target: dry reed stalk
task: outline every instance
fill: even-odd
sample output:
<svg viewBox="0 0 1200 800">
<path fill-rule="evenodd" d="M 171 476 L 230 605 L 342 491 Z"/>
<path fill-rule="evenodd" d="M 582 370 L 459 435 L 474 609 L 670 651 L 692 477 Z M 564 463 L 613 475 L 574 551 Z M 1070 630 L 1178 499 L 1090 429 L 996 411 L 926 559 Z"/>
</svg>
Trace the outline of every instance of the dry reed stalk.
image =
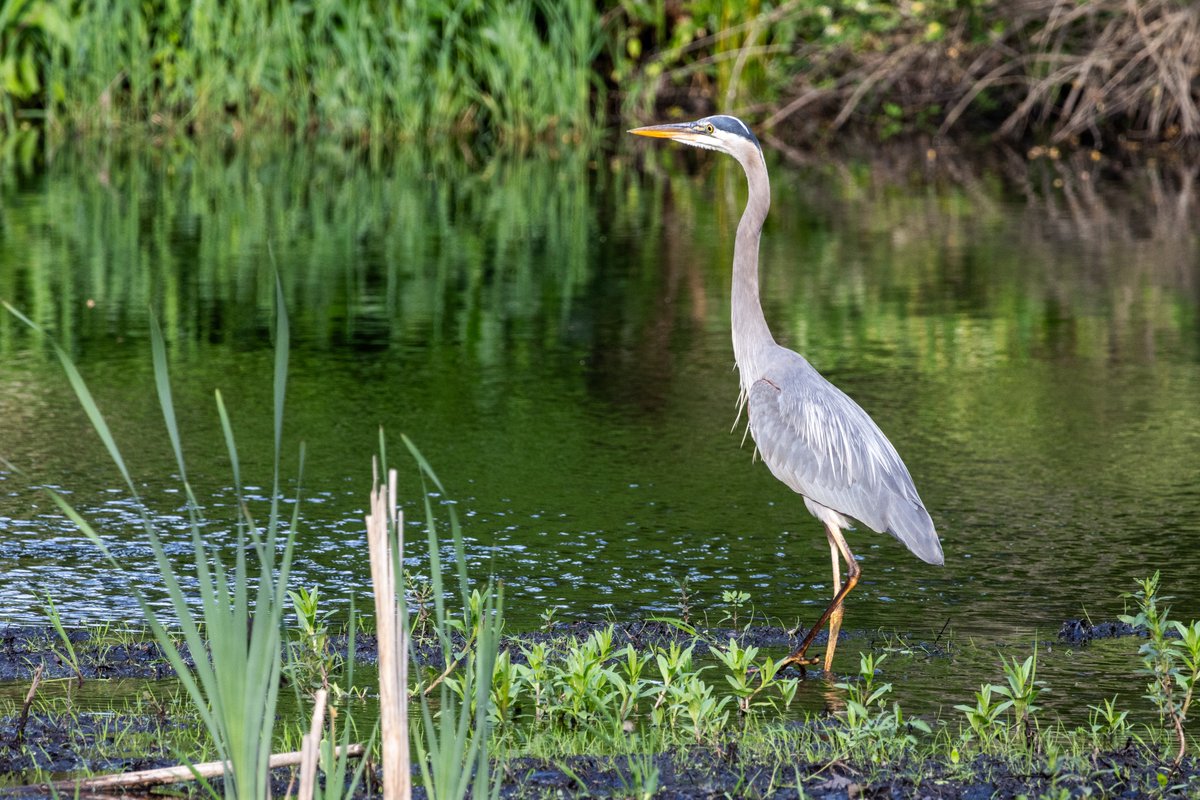
<svg viewBox="0 0 1200 800">
<path fill-rule="evenodd" d="M 314 700 L 314 709 L 310 726 L 310 731 L 302 738 L 300 775 L 298 800 L 313 800 L 316 782 L 316 773 L 320 749 L 327 697 L 327 690 L 321 689 L 316 692 Z"/>
<path fill-rule="evenodd" d="M 373 482 L 370 511 L 366 518 L 367 536 L 376 611 L 380 697 L 380 716 L 383 770 L 383 797 L 387 800 L 411 800 L 411 789 L 407 707 L 408 662 L 407 657 L 407 632 L 402 622 L 400 601 L 397 596 L 396 567 L 403 560 L 403 516 L 397 512 L 396 492 L 397 472 L 389 469 L 387 482 L 382 486 L 378 485 L 377 465 L 373 465 Z M 395 529 L 395 554 L 391 548 L 390 529 Z"/>
</svg>

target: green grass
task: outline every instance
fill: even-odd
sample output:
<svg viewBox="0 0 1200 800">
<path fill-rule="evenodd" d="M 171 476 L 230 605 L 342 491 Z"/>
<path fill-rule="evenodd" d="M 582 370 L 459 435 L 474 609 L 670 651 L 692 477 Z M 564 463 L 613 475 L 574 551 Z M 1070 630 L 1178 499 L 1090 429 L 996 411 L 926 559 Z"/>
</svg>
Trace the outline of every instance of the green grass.
<svg viewBox="0 0 1200 800">
<path fill-rule="evenodd" d="M 188 131 L 204 137 L 217 130 L 236 135 L 258 126 L 324 133 L 349 140 L 410 141 L 484 134 L 509 143 L 587 134 L 593 125 L 600 89 L 591 67 L 601 44 L 600 9 L 589 0 L 517 0 L 372 2 L 365 0 L 303 4 L 245 0 L 236 3 L 106 0 L 77 6 L 56 0 L 0 3 L 0 40 L 10 45 L 0 63 L 0 106 L 4 128 L 15 130 L 19 115 L 30 110 L 54 127 L 101 132 L 132 126 L 157 131 Z"/>
</svg>

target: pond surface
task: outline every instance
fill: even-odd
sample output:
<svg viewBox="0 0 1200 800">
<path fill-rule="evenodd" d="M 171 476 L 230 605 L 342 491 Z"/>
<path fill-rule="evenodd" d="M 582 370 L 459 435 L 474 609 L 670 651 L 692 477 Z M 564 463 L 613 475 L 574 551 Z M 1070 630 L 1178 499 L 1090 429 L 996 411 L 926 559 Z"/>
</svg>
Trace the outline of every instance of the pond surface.
<svg viewBox="0 0 1200 800">
<path fill-rule="evenodd" d="M 547 607 L 561 620 L 679 615 L 683 581 L 691 617 L 716 623 L 729 613 L 722 591 L 748 591 L 756 614 L 809 625 L 830 596 L 829 553 L 820 526 L 733 430 L 737 389 L 729 332 L 730 252 L 746 188 L 733 161 L 634 142 L 613 153 L 545 152 L 521 161 L 467 162 L 456 154 L 371 157 L 252 143 L 217 152 L 182 144 L 61 151 L 29 168 L 10 161 L 0 174 L 0 294 L 64 341 L 93 390 L 155 515 L 180 532 L 175 551 L 186 555 L 182 496 L 154 392 L 148 341 L 150 308 L 165 328 L 191 481 L 223 538 L 233 495 L 212 393 L 220 388 L 239 434 L 243 474 L 254 498 L 270 496 L 273 268 L 280 273 L 293 327 L 284 474 L 294 477 L 299 443 L 306 445 L 297 583 L 320 583 L 334 608 L 367 601 L 368 570 L 361 522 L 381 425 L 395 462 L 407 433 L 437 470 L 464 523 L 473 573 L 503 577 L 511 628 L 532 628 Z M 962 172 L 961 165 L 824 165 L 796 169 L 772 160 L 773 204 L 762 247 L 763 304 L 777 340 L 799 351 L 872 414 L 903 456 L 944 540 L 945 568 L 926 566 L 889 537 L 864 530 L 849 535 L 864 574 L 848 605 L 845 629 L 1009 645 L 1022 654 L 1071 616 L 1110 620 L 1124 609 L 1119 594 L 1158 568 L 1179 616 L 1200 615 L 1200 240 L 1193 182 L 1171 165 L 1130 168 L 1119 179 L 1088 160 Z M 71 624 L 137 618 L 124 583 L 157 584 L 133 505 L 47 346 L 7 313 L 0 316 L 0 454 L 26 475 L 0 466 L 0 609 L 7 622 L 43 622 L 45 593 Z M 1062 682 L 1139 695 L 1128 644 L 1059 666 Z M 36 486 L 60 486 L 110 542 L 130 571 L 118 577 Z M 965 687 L 1000 677 L 995 659 L 968 668 L 943 661 L 910 669 L 914 692 L 940 698 L 948 679 Z M 421 519 L 417 473 L 405 461 L 407 512 Z M 857 647 L 845 646 L 838 668 L 855 669 Z"/>
</svg>

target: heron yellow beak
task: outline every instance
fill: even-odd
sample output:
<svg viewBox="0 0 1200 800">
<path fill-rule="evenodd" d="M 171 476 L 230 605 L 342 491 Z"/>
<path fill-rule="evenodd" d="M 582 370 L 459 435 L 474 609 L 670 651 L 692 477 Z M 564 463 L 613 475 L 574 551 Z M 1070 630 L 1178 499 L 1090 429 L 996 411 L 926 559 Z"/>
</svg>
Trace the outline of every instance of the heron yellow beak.
<svg viewBox="0 0 1200 800">
<path fill-rule="evenodd" d="M 703 141 L 707 138 L 705 134 L 695 130 L 694 123 L 686 123 L 664 124 L 635 128 L 627 132 L 632 134 L 654 138 L 663 138 L 689 142 L 698 142 Z"/>
</svg>

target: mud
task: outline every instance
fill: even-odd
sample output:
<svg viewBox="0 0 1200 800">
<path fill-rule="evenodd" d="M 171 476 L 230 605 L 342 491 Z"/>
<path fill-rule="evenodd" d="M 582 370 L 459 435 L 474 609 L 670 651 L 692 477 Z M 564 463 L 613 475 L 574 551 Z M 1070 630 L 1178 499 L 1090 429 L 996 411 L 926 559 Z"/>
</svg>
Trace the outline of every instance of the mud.
<svg viewBox="0 0 1200 800">
<path fill-rule="evenodd" d="M 955 766 L 933 761 L 907 761 L 882 765 L 858 764 L 852 761 L 812 762 L 782 748 L 767 759 L 740 755 L 736 735 L 729 735 L 718 746 L 687 748 L 649 758 L 577 756 L 551 761 L 522 757 L 498 765 L 501 798 L 640 797 L 648 787 L 636 774 L 657 771 L 655 799 L 672 800 L 723 798 L 796 798 L 798 780 L 803 784 L 804 797 L 831 800 L 858 798 L 911 798 L 981 800 L 1040 796 L 1130 798 L 1200 796 L 1200 762 L 1187 758 L 1178 770 L 1152 760 L 1131 744 L 1119 750 L 1094 753 L 1081 771 L 1022 771 L 998 758 L 983 757 Z M 32 718 L 26 735 L 38 754 L 36 766 L 62 773 L 89 768 L 98 773 L 152 768 L 173 763 L 161 754 L 107 760 L 103 763 L 81 764 L 73 753 L 80 736 L 68 727 L 80 723 L 87 737 L 112 728 L 84 715 L 69 722 Z M 0 779 L 11 779 L 36 765 L 0 743 Z M 0 788 L 0 796 L 31 798 L 55 797 L 44 787 Z M 277 770 L 272 779 L 274 797 L 295 789 L 291 770 Z M 355 797 L 377 797 L 381 774 L 372 767 L 369 786 L 361 786 Z M 157 724 L 152 721 L 121 718 L 118 723 L 144 727 Z M 178 791 L 199 796 L 196 785 L 180 784 Z M 415 787 L 414 798 L 426 798 L 423 788 Z M 1164 789 L 1159 776 L 1167 776 Z M 219 780 L 212 783 L 220 794 Z"/>
<path fill-rule="evenodd" d="M 1146 629 L 1141 627 L 1136 628 L 1128 623 L 1108 621 L 1094 624 L 1087 620 L 1079 619 L 1068 619 L 1063 622 L 1058 633 L 1058 640 L 1073 644 L 1086 644 L 1091 641 L 1097 639 L 1119 638 L 1129 636 L 1147 636 Z"/>
<path fill-rule="evenodd" d="M 557 624 L 548 630 L 526 632 L 505 637 L 502 646 L 518 664 L 524 660 L 520 649 L 540 642 L 555 651 L 565 648 L 570 638 L 581 640 L 612 626 L 614 651 L 631 644 L 640 650 L 674 643 L 685 646 L 694 643 L 696 656 L 708 655 L 711 642 L 723 645 L 733 638 L 743 647 L 753 646 L 782 654 L 797 648 L 804 631 L 790 632 L 778 626 L 753 626 L 737 628 L 705 628 L 700 639 L 674 625 L 655 621 L 641 621 L 629 623 L 589 622 Z M 69 632 L 79 668 L 84 678 L 167 678 L 173 674 L 169 663 L 159 645 L 150 638 L 114 643 L 83 629 Z M 44 678 L 65 678 L 75 674 L 56 631 L 49 627 L 8 626 L 0 628 L 0 682 L 29 680 L 37 665 L 45 665 Z M 1095 639 L 1145 635 L 1145 630 L 1124 623 L 1107 621 L 1094 624 L 1086 620 L 1068 619 L 1061 624 L 1058 639 L 1073 644 L 1084 644 Z M 434 636 L 418 637 L 416 650 L 418 662 L 440 663 L 443 658 Z M 358 634 L 355 644 L 356 660 L 372 664 L 377 659 L 378 649 L 374 635 Z M 905 642 L 909 646 L 935 656 L 948 654 L 952 644 L 937 638 L 926 642 Z M 883 642 L 881 634 L 862 631 L 842 631 L 841 641 Z M 349 638 L 343 635 L 330 637 L 331 647 L 345 657 Z M 815 638 L 814 649 L 828 641 L 824 630 Z M 185 645 L 179 648 L 186 664 L 193 663 Z M 462 639 L 456 636 L 455 645 L 462 645 Z"/>
<path fill-rule="evenodd" d="M 75 663 L 84 678 L 138 678 L 155 679 L 171 677 L 174 673 L 161 647 L 149 637 L 114 643 L 85 630 L 70 630 L 67 634 L 75 654 Z M 38 666 L 44 666 L 43 679 L 73 677 L 77 675 L 66 646 L 52 627 L 0 627 L 0 682 L 28 681 Z M 184 645 L 180 650 L 186 664 L 194 663 Z"/>
<path fill-rule="evenodd" d="M 881 766 L 857 765 L 851 762 L 804 762 L 798 754 L 781 752 L 769 761 L 743 759 L 738 755 L 735 739 L 718 748 L 694 748 L 658 756 L 652 761 L 659 774 L 657 798 L 661 800 L 691 800 L 695 798 L 797 798 L 796 780 L 803 782 L 804 797 L 826 800 L 847 800 L 851 798 L 914 798 L 974 800 L 1048 796 L 1082 797 L 1139 798 L 1150 795 L 1164 797 L 1196 797 L 1200 789 L 1200 763 L 1188 759 L 1168 781 L 1168 790 L 1161 790 L 1158 775 L 1168 773 L 1171 768 L 1148 763 L 1143 752 L 1134 748 L 1094 755 L 1088 773 L 1021 773 L 998 759 L 982 758 L 952 768 L 937 762 L 907 762 Z M 516 759 L 505 766 L 501 796 L 508 798 L 598 797 L 636 797 L 638 783 L 627 759 L 579 756 L 552 763 L 531 759 Z M 413 797 L 425 797 L 419 789 Z"/>
<path fill-rule="evenodd" d="M 35 713 L 30 714 L 21 730 L 16 716 L 0 718 L 0 777 L 24 775 L 39 770 L 59 774 L 75 773 L 88 770 L 98 773 L 135 771 L 173 765 L 177 762 L 165 750 L 132 754 L 111 755 L 98 760 L 86 760 L 82 754 L 123 749 L 120 743 L 129 741 L 132 734 L 148 734 L 137 739 L 142 746 L 160 739 L 163 728 L 169 721 L 154 717 L 101 713 L 76 713 L 69 716 Z"/>
</svg>

